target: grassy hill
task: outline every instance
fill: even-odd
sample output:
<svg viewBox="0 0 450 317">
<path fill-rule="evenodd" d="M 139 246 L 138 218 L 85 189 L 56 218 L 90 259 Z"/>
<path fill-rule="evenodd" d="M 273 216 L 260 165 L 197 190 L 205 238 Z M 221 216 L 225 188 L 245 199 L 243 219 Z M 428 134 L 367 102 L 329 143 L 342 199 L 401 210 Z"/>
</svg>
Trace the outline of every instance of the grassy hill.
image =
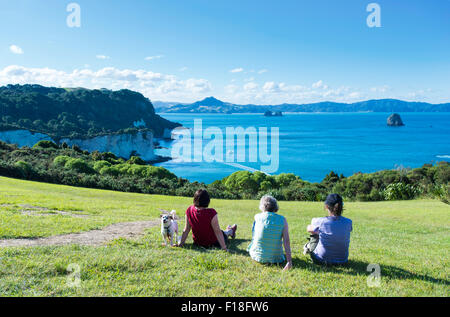
<svg viewBox="0 0 450 317">
<path fill-rule="evenodd" d="M 227 254 L 219 250 L 206 250 L 193 247 L 191 237 L 184 249 L 162 247 L 158 225 L 149 229 L 137 240 L 116 239 L 106 246 L 97 247 L 76 245 L 9 248 L 0 248 L 0 296 L 449 296 L 450 206 L 436 200 L 426 200 L 346 203 L 344 215 L 351 218 L 354 224 L 350 248 L 350 266 L 340 268 L 326 268 L 313 265 L 309 259 L 301 254 L 306 237 L 305 228 L 312 218 L 323 215 L 322 203 L 310 202 L 280 202 L 280 212 L 289 222 L 294 264 L 292 272 L 282 272 L 280 267 L 261 265 L 252 261 L 245 251 L 250 239 L 253 215 L 258 212 L 258 202 L 253 200 L 212 200 L 212 206 L 218 211 L 222 227 L 232 223 L 238 223 L 238 233 L 230 248 L 234 254 Z M 39 183 L 0 177 L 0 239 L 48 237 L 61 234 L 102 228 L 112 223 L 158 219 L 159 208 L 176 209 L 180 217 L 191 202 L 191 198 L 126 193 Z M 372 263 L 381 266 L 381 286 L 372 288 L 367 286 L 367 266 Z M 76 264 L 80 267 L 81 287 L 70 286 L 70 264 Z M 35 213 L 23 213 L 28 209 L 34 209 Z"/>
</svg>

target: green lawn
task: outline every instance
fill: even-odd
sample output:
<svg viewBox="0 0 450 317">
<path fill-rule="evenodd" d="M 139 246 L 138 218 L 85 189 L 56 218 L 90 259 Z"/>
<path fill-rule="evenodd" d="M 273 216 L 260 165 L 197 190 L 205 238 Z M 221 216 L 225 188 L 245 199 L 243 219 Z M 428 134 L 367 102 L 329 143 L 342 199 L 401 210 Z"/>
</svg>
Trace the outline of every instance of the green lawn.
<svg viewBox="0 0 450 317">
<path fill-rule="evenodd" d="M 258 210 L 258 201 L 239 201 L 213 200 L 210 206 L 217 210 L 222 227 L 234 223 L 238 224 L 237 238 L 231 244 L 232 255 L 218 250 L 206 250 L 193 247 L 189 238 L 186 249 L 161 247 L 159 227 L 150 228 L 143 237 L 136 241 L 118 239 L 103 247 L 74 246 L 17 248 L 0 248 L 0 296 L 449 296 L 450 206 L 435 200 L 396 201 L 392 202 L 346 203 L 344 215 L 352 219 L 354 228 L 350 248 L 350 263 L 348 267 L 326 268 L 313 265 L 308 257 L 302 256 L 302 247 L 306 240 L 305 228 L 312 218 L 323 215 L 322 203 L 300 202 L 280 202 L 280 213 L 287 218 L 290 228 L 294 267 L 290 272 L 282 272 L 281 267 L 261 265 L 252 261 L 245 251 L 250 239 L 253 216 Z M 181 217 L 192 199 L 188 198 L 136 194 L 78 188 L 17 180 L 0 177 L 0 239 L 42 237 L 101 228 L 113 223 L 156 219 L 160 208 L 175 209 Z M 381 268 L 381 282 L 379 287 L 368 287 L 368 264 L 378 264 Z M 81 282 L 78 287 L 70 284 L 72 276 L 68 267 L 71 263 L 80 267 Z M 45 216 L 27 215 L 22 213 L 23 205 L 47 208 Z M 57 214 L 48 215 L 52 210 L 67 211 L 88 216 L 83 218 Z"/>
</svg>

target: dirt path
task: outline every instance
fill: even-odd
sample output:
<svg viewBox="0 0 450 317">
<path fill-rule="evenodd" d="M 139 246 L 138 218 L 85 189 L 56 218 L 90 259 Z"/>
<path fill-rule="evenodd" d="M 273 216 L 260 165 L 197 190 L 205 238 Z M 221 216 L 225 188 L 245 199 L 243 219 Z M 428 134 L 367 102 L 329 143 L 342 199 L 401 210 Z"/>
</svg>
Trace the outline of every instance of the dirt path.
<svg viewBox="0 0 450 317">
<path fill-rule="evenodd" d="M 29 239 L 25 238 L 19 239 L 8 239 L 0 240 L 0 247 L 12 247 L 35 246 L 51 246 L 60 245 L 75 244 L 95 246 L 102 245 L 116 238 L 124 238 L 128 239 L 140 237 L 146 229 L 156 226 L 160 224 L 159 220 L 154 220 L 152 221 L 144 221 L 121 223 L 116 223 L 99 230 L 93 230 L 85 232 L 60 235 L 43 238 L 34 238 Z"/>
<path fill-rule="evenodd" d="M 34 206 L 26 204 L 19 204 L 18 207 L 21 207 L 20 211 L 22 215 L 35 216 L 46 216 L 61 215 L 68 216 L 76 218 L 88 218 L 89 216 L 85 214 L 82 214 L 85 212 L 80 210 L 78 211 L 64 211 L 51 209 L 45 208 L 47 207 Z M 8 207 L 13 206 L 15 205 L 9 204 L 1 204 L 0 207 Z"/>
</svg>

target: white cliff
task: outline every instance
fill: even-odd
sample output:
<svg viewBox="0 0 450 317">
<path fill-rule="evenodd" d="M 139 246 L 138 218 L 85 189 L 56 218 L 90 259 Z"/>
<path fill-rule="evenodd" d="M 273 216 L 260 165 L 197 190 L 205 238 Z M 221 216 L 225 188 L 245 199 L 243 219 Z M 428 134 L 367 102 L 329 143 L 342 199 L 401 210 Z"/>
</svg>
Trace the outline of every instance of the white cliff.
<svg viewBox="0 0 450 317">
<path fill-rule="evenodd" d="M 9 144 L 16 144 L 20 147 L 27 146 L 31 147 L 37 143 L 42 140 L 46 140 L 54 142 L 49 136 L 44 134 L 38 133 L 34 133 L 27 130 L 11 130 L 7 131 L 0 131 L 0 140 L 5 142 Z"/>
<path fill-rule="evenodd" d="M 150 132 L 139 132 L 135 134 L 128 134 L 108 135 L 96 137 L 89 139 L 61 139 L 60 143 L 64 142 L 71 146 L 75 144 L 79 146 L 82 149 L 90 152 L 94 151 L 105 152 L 111 152 L 120 157 L 128 158 L 132 155 L 136 155 L 147 161 L 153 160 L 157 157 L 154 153 L 153 134 Z"/>
<path fill-rule="evenodd" d="M 60 140 L 60 144 L 64 142 L 71 146 L 75 144 L 79 146 L 82 150 L 86 150 L 90 152 L 94 151 L 105 152 L 111 152 L 120 157 L 128 158 L 132 155 L 138 155 L 143 159 L 148 161 L 157 159 L 154 152 L 153 135 L 151 132 L 139 132 L 135 134 L 115 134 L 95 137 L 90 139 L 71 139 L 65 138 Z M 27 130 L 13 130 L 9 131 L 0 131 L 0 140 L 12 144 L 16 144 L 20 147 L 25 146 L 32 146 L 42 140 L 49 140 L 54 142 L 48 135 L 37 133 L 33 133 Z"/>
</svg>

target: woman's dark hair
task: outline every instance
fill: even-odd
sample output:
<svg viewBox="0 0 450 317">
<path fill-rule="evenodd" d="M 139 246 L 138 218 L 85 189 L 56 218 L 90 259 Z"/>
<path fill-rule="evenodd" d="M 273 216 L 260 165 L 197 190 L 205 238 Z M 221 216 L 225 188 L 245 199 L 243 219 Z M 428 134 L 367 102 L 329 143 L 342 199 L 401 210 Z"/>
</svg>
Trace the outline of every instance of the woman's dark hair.
<svg viewBox="0 0 450 317">
<path fill-rule="evenodd" d="M 195 192 L 193 202 L 195 207 L 208 207 L 210 202 L 210 198 L 209 194 L 206 190 L 202 189 L 200 189 Z"/>
<path fill-rule="evenodd" d="M 325 206 L 326 204 L 328 208 L 331 213 L 336 216 L 341 216 L 343 211 L 343 200 L 341 196 L 337 194 L 331 194 L 329 195 L 328 195 L 325 201 Z"/>
</svg>

